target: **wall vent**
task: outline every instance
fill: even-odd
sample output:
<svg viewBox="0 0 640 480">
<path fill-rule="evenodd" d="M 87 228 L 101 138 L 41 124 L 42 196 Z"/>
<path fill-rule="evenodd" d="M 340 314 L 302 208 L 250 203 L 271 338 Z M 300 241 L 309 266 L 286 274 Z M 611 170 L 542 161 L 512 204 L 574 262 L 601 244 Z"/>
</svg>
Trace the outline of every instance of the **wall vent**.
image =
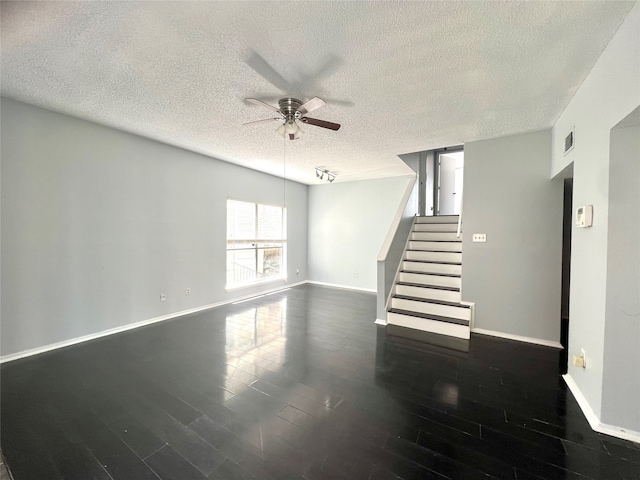
<svg viewBox="0 0 640 480">
<path fill-rule="evenodd" d="M 575 136 L 575 129 L 572 129 L 569 133 L 565 138 L 564 145 L 564 153 L 565 155 L 569 152 L 574 148 Z"/>
</svg>

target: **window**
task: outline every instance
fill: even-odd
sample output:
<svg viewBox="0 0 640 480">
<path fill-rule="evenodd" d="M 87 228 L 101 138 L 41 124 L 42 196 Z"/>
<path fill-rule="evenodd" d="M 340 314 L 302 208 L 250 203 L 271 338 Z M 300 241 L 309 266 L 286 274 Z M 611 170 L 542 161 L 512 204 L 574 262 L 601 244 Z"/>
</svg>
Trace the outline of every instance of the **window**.
<svg viewBox="0 0 640 480">
<path fill-rule="evenodd" d="M 261 282 L 286 278 L 286 207 L 264 205 L 229 199 L 227 203 L 227 288 L 234 288 Z"/>
</svg>

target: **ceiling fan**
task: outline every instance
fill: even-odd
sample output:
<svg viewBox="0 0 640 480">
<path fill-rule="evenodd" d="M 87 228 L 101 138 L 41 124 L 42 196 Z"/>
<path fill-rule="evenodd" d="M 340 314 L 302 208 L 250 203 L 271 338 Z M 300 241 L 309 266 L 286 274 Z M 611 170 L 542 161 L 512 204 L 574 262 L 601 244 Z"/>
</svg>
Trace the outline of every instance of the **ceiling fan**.
<svg viewBox="0 0 640 480">
<path fill-rule="evenodd" d="M 287 139 L 294 140 L 300 138 L 304 133 L 297 124 L 297 120 L 303 123 L 320 127 L 336 131 L 340 128 L 340 124 L 317 119 L 305 116 L 310 112 L 326 105 L 326 102 L 318 97 L 313 98 L 304 103 L 295 98 L 286 97 L 278 100 L 278 108 L 254 98 L 247 98 L 246 100 L 252 103 L 263 106 L 277 113 L 279 117 L 270 118 L 244 123 L 243 125 L 250 125 L 275 121 L 280 121 L 284 123 L 275 131 Z"/>
</svg>

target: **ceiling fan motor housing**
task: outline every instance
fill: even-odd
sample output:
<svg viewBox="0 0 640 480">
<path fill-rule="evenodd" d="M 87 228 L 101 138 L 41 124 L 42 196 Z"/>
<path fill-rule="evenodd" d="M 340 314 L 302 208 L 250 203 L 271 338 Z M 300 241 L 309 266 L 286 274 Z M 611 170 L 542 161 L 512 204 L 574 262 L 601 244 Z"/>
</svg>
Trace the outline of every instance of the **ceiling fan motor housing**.
<svg viewBox="0 0 640 480">
<path fill-rule="evenodd" d="M 278 101 L 281 113 L 287 118 L 294 117 L 296 118 L 300 116 L 299 114 L 296 116 L 300 107 L 303 103 L 299 100 L 295 98 L 283 98 Z"/>
</svg>

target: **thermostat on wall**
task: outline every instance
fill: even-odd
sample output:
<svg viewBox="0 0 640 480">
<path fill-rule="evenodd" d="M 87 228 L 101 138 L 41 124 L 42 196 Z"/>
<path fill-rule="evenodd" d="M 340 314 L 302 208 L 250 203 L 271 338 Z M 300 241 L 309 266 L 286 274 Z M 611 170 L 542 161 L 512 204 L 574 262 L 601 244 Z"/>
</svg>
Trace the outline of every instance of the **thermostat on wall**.
<svg viewBox="0 0 640 480">
<path fill-rule="evenodd" d="M 590 227 L 592 226 L 593 209 L 593 205 L 588 205 L 577 208 L 575 225 L 579 228 Z"/>
</svg>

